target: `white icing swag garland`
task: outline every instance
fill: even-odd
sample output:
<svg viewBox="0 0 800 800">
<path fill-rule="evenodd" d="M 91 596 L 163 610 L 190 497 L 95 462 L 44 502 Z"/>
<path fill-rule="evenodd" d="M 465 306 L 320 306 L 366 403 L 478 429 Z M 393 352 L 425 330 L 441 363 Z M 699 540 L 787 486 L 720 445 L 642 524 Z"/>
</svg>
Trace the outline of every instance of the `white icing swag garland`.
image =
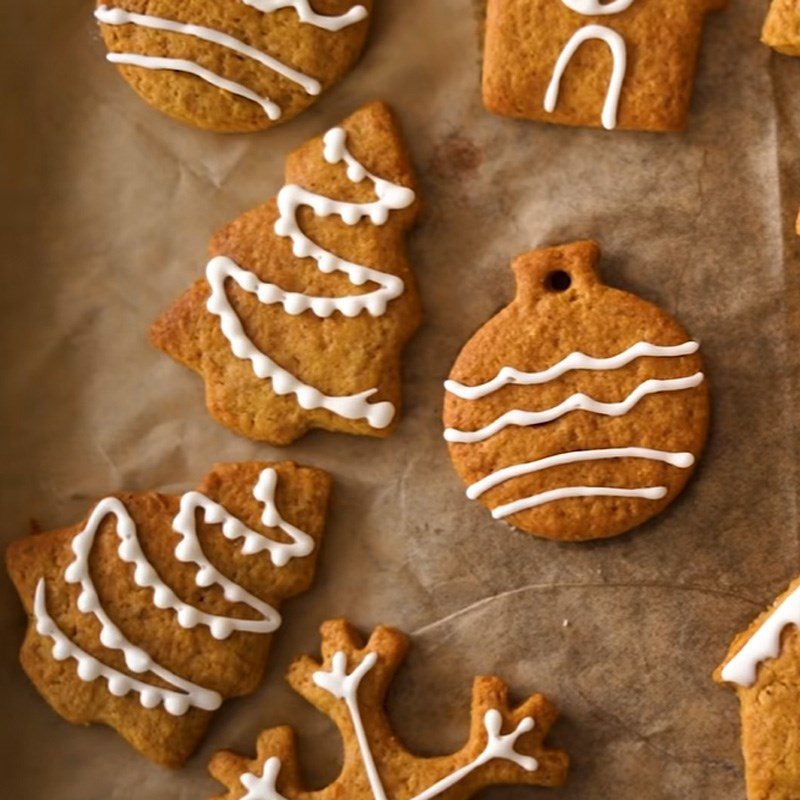
<svg viewBox="0 0 800 800">
<path fill-rule="evenodd" d="M 78 675 L 83 681 L 106 680 L 110 692 L 116 696 L 124 696 L 134 691 L 145 708 L 154 708 L 161 704 L 171 715 L 182 716 L 191 706 L 211 711 L 221 705 L 222 697 L 216 692 L 199 686 L 173 673 L 153 660 L 148 653 L 128 640 L 101 605 L 89 568 L 89 558 L 95 538 L 104 519 L 110 515 L 116 517 L 116 533 L 119 539 L 118 554 L 122 560 L 134 566 L 133 578 L 138 587 L 151 589 L 155 608 L 173 610 L 178 625 L 186 630 L 205 625 L 216 640 L 224 640 L 236 631 L 265 634 L 275 631 L 282 624 L 278 611 L 220 573 L 203 553 L 196 532 L 196 512 L 201 511 L 207 524 L 222 524 L 222 535 L 231 541 L 244 540 L 240 551 L 245 555 L 255 555 L 266 551 L 275 566 L 283 568 L 292 558 L 308 556 L 315 546 L 312 537 L 284 520 L 278 511 L 274 500 L 278 474 L 270 467 L 261 472 L 252 494 L 264 506 L 261 521 L 265 527 L 278 527 L 292 542 L 279 542 L 251 529 L 220 505 L 199 492 L 191 491 L 182 496 L 179 511 L 172 523 L 173 530 L 182 537 L 175 549 L 176 560 L 197 566 L 195 581 L 200 587 L 219 586 L 228 602 L 245 604 L 260 615 L 254 620 L 208 614 L 180 600 L 161 578 L 145 556 L 138 539 L 136 525 L 121 500 L 114 497 L 106 497 L 96 505 L 85 526 L 71 541 L 75 558 L 65 572 L 66 583 L 81 585 L 77 606 L 81 613 L 93 615 L 100 625 L 100 643 L 105 647 L 122 653 L 127 667 L 133 674 L 152 673 L 174 689 L 164 689 L 131 677 L 102 663 L 72 642 L 51 617 L 47 609 L 45 578 L 39 580 L 35 591 L 34 611 L 37 633 L 52 639 L 52 656 L 59 661 L 71 659 L 76 662 Z"/>
<path fill-rule="evenodd" d="M 145 14 L 130 12 L 121 8 L 102 5 L 95 10 L 94 14 L 99 23 L 116 26 L 128 24 L 190 36 L 221 46 L 257 62 L 303 88 L 308 95 L 316 96 L 323 90 L 319 81 L 294 69 L 268 54 L 224 32 L 207 27 Z M 281 109 L 275 102 L 190 60 L 152 56 L 144 54 L 124 52 L 106 54 L 110 62 L 154 70 L 171 70 L 191 74 L 221 89 L 256 103 L 270 120 L 275 121 L 281 117 Z M 337 32 L 366 18 L 368 13 L 364 5 L 356 5 L 343 15 L 329 16 L 314 13 L 307 0 L 241 0 L 247 5 L 268 15 L 285 8 L 293 8 L 300 22 L 331 32 Z"/>
<path fill-rule="evenodd" d="M 357 691 L 363 678 L 377 664 L 378 656 L 374 651 L 368 652 L 360 663 L 351 672 L 347 673 L 347 655 L 339 650 L 333 655 L 330 671 L 321 670 L 314 673 L 312 677 L 315 684 L 334 697 L 344 701 L 355 731 L 361 759 L 374 800 L 389 800 L 385 790 L 369 744 L 367 733 L 362 720 Z M 496 709 L 489 709 L 484 716 L 484 729 L 487 735 L 487 742 L 482 752 L 472 761 L 443 778 L 410 800 L 432 800 L 457 784 L 481 766 L 493 760 L 504 760 L 512 762 L 529 772 L 537 771 L 539 765 L 535 758 L 518 753 L 515 749 L 516 743 L 521 736 L 534 728 L 534 720 L 530 717 L 523 718 L 515 730 L 508 734 L 502 734 L 502 714 Z M 247 772 L 240 777 L 240 782 L 249 791 L 241 800 L 289 800 L 278 792 L 276 785 L 282 763 L 276 756 L 265 760 L 261 777 Z"/>
<path fill-rule="evenodd" d="M 206 276 L 212 293 L 206 305 L 210 312 L 219 317 L 221 329 L 237 358 L 250 361 L 254 373 L 260 378 L 270 380 L 274 392 L 279 395 L 294 395 L 300 407 L 307 410 L 324 409 L 346 419 L 365 420 L 372 428 L 383 429 L 391 423 L 396 409 L 391 402 L 369 403 L 368 399 L 379 390 L 374 387 L 353 395 L 331 396 L 306 383 L 276 363 L 249 338 L 226 293 L 225 281 L 229 278 L 245 291 L 255 295 L 263 305 L 280 304 L 288 315 L 297 315 L 308 311 L 322 320 L 337 312 L 346 317 L 354 317 L 366 311 L 374 317 L 385 315 L 389 303 L 404 292 L 404 282 L 398 277 L 342 258 L 320 246 L 303 232 L 297 219 L 300 207 L 310 208 L 317 217 L 338 216 L 346 225 L 354 225 L 365 218 L 378 227 L 386 224 L 392 211 L 408 208 L 414 201 L 416 195 L 411 189 L 373 175 L 347 151 L 345 130 L 337 127 L 328 131 L 324 138 L 324 158 L 328 164 L 345 163 L 347 178 L 356 185 L 367 179 L 373 187 L 377 200 L 364 203 L 339 201 L 309 191 L 295 184 L 285 185 L 278 194 L 277 203 L 280 215 L 275 224 L 275 233 L 291 240 L 294 255 L 299 258 L 312 258 L 321 273 L 342 272 L 355 287 L 371 281 L 380 287 L 368 293 L 338 297 L 326 297 L 286 291 L 271 283 L 265 282 L 227 257 L 214 257 L 207 265 Z"/>
</svg>

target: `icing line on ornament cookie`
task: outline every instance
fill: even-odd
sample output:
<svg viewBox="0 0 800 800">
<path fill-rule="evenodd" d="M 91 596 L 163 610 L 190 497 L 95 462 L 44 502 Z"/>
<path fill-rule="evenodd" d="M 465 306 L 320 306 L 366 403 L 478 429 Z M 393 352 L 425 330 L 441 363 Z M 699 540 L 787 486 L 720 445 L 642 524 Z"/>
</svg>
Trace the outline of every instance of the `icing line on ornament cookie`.
<svg viewBox="0 0 800 800">
<path fill-rule="evenodd" d="M 293 8 L 296 12 L 300 21 L 328 31 L 335 32 L 361 21 L 368 16 L 368 11 L 365 6 L 359 4 L 354 6 L 344 13 L 339 15 L 322 15 L 317 13 L 312 9 L 308 0 L 242 0 L 245 4 L 265 13 L 271 13 L 284 8 Z"/>
<path fill-rule="evenodd" d="M 666 496 L 668 489 L 663 486 L 632 489 L 626 489 L 611 487 L 598 487 L 576 486 L 574 487 L 565 487 L 540 493 L 505 504 L 492 509 L 491 513 L 493 518 L 498 520 L 525 510 L 534 508 L 549 503 L 570 498 L 605 497 L 635 498 L 653 500 L 659 500 Z"/>
<path fill-rule="evenodd" d="M 37 632 L 53 641 L 52 655 L 55 660 L 62 661 L 69 658 L 76 662 L 78 678 L 85 682 L 91 682 L 99 678 L 104 678 L 111 694 L 117 697 L 124 697 L 132 691 L 138 694 L 141 705 L 151 710 L 162 703 L 166 711 L 173 716 L 183 716 L 191 705 L 208 711 L 216 710 L 222 704 L 222 697 L 216 692 L 199 686 L 175 675 L 154 662 L 145 655 L 135 668 L 126 662 L 133 672 L 143 672 L 148 671 L 181 691 L 169 690 L 140 681 L 106 665 L 86 652 L 67 637 L 48 613 L 46 602 L 46 587 L 44 578 L 40 578 L 35 591 L 34 602 L 34 614 Z"/>
<path fill-rule="evenodd" d="M 347 658 L 345 652 L 339 651 L 332 656 L 330 672 L 322 670 L 314 672 L 312 678 L 315 684 L 335 697 L 345 701 L 357 738 L 364 767 L 373 796 L 377 800 L 386 800 L 386 794 L 371 751 L 360 711 L 358 700 L 358 690 L 361 680 L 377 662 L 377 653 L 369 652 L 351 674 L 347 674 Z M 534 728 L 534 720 L 530 717 L 523 718 L 513 732 L 505 735 L 501 734 L 503 718 L 497 709 L 489 709 L 484 716 L 484 727 L 487 734 L 487 743 L 482 752 L 472 761 L 446 776 L 411 800 L 430 800 L 451 788 L 481 766 L 493 760 L 509 760 L 529 772 L 539 769 L 535 758 L 518 753 L 514 748 L 518 738 Z M 268 793 L 274 790 L 280 764 L 270 768 L 271 783 L 265 783 L 267 793 L 252 795 L 251 800 L 281 800 L 279 795 Z"/>
<path fill-rule="evenodd" d="M 270 120 L 274 121 L 280 118 L 281 110 L 273 101 L 259 95 L 243 85 L 222 77 L 213 72 L 190 60 L 149 56 L 130 53 L 107 53 L 107 60 L 113 63 L 134 66 L 154 70 L 170 70 L 192 74 L 219 88 L 257 103 L 263 110 Z"/>
<path fill-rule="evenodd" d="M 566 68 L 580 46 L 588 40 L 597 39 L 605 41 L 611 51 L 613 62 L 612 72 L 601 116 L 603 127 L 608 130 L 616 129 L 618 105 L 627 67 L 627 51 L 625 41 L 619 33 L 605 26 L 599 25 L 588 25 L 576 31 L 564 47 L 558 59 L 545 95 L 544 108 L 546 112 L 553 113 L 558 103 L 561 81 Z"/>
<path fill-rule="evenodd" d="M 781 635 L 784 628 L 788 625 L 800 626 L 800 586 L 788 595 L 768 617 L 737 653 L 730 660 L 720 672 L 723 680 L 745 687 L 750 687 L 756 682 L 758 665 L 767 659 L 776 658 L 781 654 Z"/>
<path fill-rule="evenodd" d="M 280 758 L 270 757 L 264 762 L 261 777 L 249 772 L 240 776 L 240 782 L 248 791 L 240 800 L 288 800 L 277 791 L 277 780 L 281 766 Z"/>
<path fill-rule="evenodd" d="M 321 85 L 318 81 L 286 65 L 277 59 L 241 41 L 230 35 L 211 28 L 150 15 L 131 12 L 117 7 L 109 7 L 104 5 L 97 8 L 93 14 L 100 23 L 114 26 L 128 24 L 190 36 L 221 46 L 254 60 L 287 79 L 299 85 L 310 95 L 314 96 L 320 93 Z"/>
<path fill-rule="evenodd" d="M 468 499 L 476 499 L 489 490 L 511 479 L 568 464 L 609 459 L 631 458 L 658 461 L 683 469 L 691 467 L 696 459 L 690 452 L 674 452 L 638 447 L 613 448 L 571 451 L 524 463 L 515 464 L 495 471 L 469 486 L 466 491 Z"/>
<path fill-rule="evenodd" d="M 560 0 L 563 4 L 573 11 L 585 16 L 606 15 L 615 15 L 621 13 L 626 10 L 633 4 L 634 0 L 611 0 L 611 2 L 601 3 L 600 0 Z"/>
<path fill-rule="evenodd" d="M 640 384 L 622 402 L 610 403 L 601 402 L 583 393 L 574 394 L 559 404 L 550 408 L 538 411 L 527 411 L 516 409 L 506 412 L 484 427 L 474 431 L 468 431 L 452 428 L 445 429 L 444 438 L 450 443 L 477 443 L 489 438 L 510 426 L 519 426 L 524 427 L 538 425 L 553 421 L 568 413 L 575 411 L 583 411 L 614 417 L 623 416 L 632 410 L 644 397 L 655 394 L 679 391 L 697 387 L 704 381 L 704 373 L 698 372 L 691 376 L 665 380 L 649 379 Z"/>
<path fill-rule="evenodd" d="M 470 400 L 477 400 L 495 392 L 508 385 L 526 386 L 543 384 L 554 380 L 569 372 L 579 370 L 598 371 L 623 368 L 635 360 L 644 357 L 671 358 L 695 354 L 700 348 L 699 342 L 691 341 L 673 346 L 662 346 L 640 341 L 615 356 L 596 358 L 579 351 L 573 352 L 549 368 L 538 372 L 526 372 L 508 366 L 501 368 L 495 377 L 484 383 L 474 386 L 468 386 L 454 380 L 447 380 L 444 387 L 447 391 L 463 399 Z"/>
</svg>

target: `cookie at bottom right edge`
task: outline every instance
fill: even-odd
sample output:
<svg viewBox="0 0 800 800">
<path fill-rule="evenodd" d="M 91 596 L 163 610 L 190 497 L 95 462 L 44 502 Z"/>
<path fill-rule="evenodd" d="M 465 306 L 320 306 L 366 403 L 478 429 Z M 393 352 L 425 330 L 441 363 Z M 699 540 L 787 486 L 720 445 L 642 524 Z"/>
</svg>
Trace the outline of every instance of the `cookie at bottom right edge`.
<svg viewBox="0 0 800 800">
<path fill-rule="evenodd" d="M 800 796 L 800 748 L 798 744 L 800 696 L 800 578 L 798 576 L 783 594 L 744 631 L 735 638 L 723 663 L 713 675 L 717 683 L 727 683 L 736 689 L 741 708 L 742 748 L 744 757 L 748 800 L 797 800 Z"/>
<path fill-rule="evenodd" d="M 611 537 L 627 532 L 663 511 L 685 487 L 705 446 L 710 416 L 709 394 L 697 343 L 670 315 L 640 297 L 603 284 L 597 269 L 601 249 L 594 242 L 584 241 L 525 253 L 512 263 L 518 289 L 514 301 L 483 326 L 462 349 L 445 384 L 444 431 L 454 466 L 467 487 L 467 496 L 488 506 L 493 517 L 528 533 L 555 540 L 581 541 Z"/>
</svg>

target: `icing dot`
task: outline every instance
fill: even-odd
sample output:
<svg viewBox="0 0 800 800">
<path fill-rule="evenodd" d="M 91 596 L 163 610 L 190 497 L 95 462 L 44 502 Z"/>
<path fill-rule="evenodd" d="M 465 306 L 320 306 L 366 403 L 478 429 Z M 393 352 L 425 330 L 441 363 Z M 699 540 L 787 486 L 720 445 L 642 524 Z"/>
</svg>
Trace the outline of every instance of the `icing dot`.
<svg viewBox="0 0 800 800">
<path fill-rule="evenodd" d="M 125 696 L 130 690 L 132 686 L 130 679 L 122 675 L 113 675 L 108 680 L 108 687 L 111 694 L 118 697 Z"/>
<path fill-rule="evenodd" d="M 200 615 L 197 610 L 189 606 L 182 606 L 179 610 L 177 616 L 178 622 L 183 628 L 190 629 L 196 627 L 200 620 Z"/>
<path fill-rule="evenodd" d="M 100 668 L 96 661 L 89 659 L 83 659 L 77 662 L 77 671 L 78 675 L 82 680 L 87 682 L 94 681 L 100 674 Z"/>
<path fill-rule="evenodd" d="M 153 687 L 147 687 L 142 689 L 139 694 L 141 703 L 143 707 L 150 709 L 157 707 L 161 701 L 161 692 Z"/>
<path fill-rule="evenodd" d="M 232 621 L 218 617 L 213 620 L 210 627 L 210 630 L 213 637 L 218 640 L 222 640 L 228 638 L 233 631 L 234 626 Z"/>
</svg>

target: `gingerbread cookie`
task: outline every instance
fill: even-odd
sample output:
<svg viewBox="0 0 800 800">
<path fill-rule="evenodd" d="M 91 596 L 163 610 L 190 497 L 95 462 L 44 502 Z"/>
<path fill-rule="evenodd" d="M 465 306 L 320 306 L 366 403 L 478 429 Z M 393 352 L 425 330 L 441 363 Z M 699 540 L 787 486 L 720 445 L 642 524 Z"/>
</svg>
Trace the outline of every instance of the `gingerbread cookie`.
<svg viewBox="0 0 800 800">
<path fill-rule="evenodd" d="M 513 0 L 488 0 L 484 53 L 483 98 L 487 110 L 500 115 L 573 125 L 653 131 L 676 131 L 684 127 L 690 101 L 705 14 L 725 7 L 726 0 Z"/>
<path fill-rule="evenodd" d="M 505 520 L 521 530 L 548 538 L 574 541 L 609 537 L 623 533 L 662 511 L 682 491 L 704 446 L 709 422 L 709 397 L 696 344 L 668 314 L 633 295 L 603 285 L 595 268 L 601 252 L 594 242 L 579 242 L 524 254 L 512 264 L 517 283 L 517 298 L 479 330 L 461 351 L 445 384 L 444 425 L 453 464 L 467 487 L 467 496 L 486 504 L 495 519 Z"/>
<path fill-rule="evenodd" d="M 377 627 L 366 646 L 347 622 L 340 620 L 322 625 L 322 664 L 303 656 L 288 669 L 288 680 L 292 688 L 332 720 L 339 730 L 345 751 L 344 768 L 334 783 L 312 794 L 318 800 L 428 800 L 436 797 L 465 800 L 485 787 L 500 784 L 563 786 L 569 765 L 566 753 L 545 748 L 544 741 L 558 714 L 543 695 L 535 695 L 516 708 L 509 707 L 506 684 L 497 677 L 477 677 L 473 685 L 470 739 L 460 751 L 450 756 L 423 758 L 409 753 L 394 734 L 383 704 L 393 676 L 408 647 L 406 635 L 388 627 Z M 257 757 L 251 760 L 226 751 L 216 754 L 210 765 L 210 773 L 229 789 L 219 800 L 298 800 L 311 796 L 301 783 L 292 728 L 284 727 L 263 731 L 257 742 Z"/>
<path fill-rule="evenodd" d="M 762 42 L 779 52 L 793 56 L 800 56 L 800 4 L 795 0 L 772 0 L 762 32 Z"/>
<path fill-rule="evenodd" d="M 384 437 L 395 428 L 400 397 L 399 359 L 402 348 L 420 323 L 421 313 L 416 284 L 403 250 L 403 237 L 415 220 L 419 209 L 412 170 L 393 115 L 383 103 L 373 103 L 361 109 L 342 124 L 294 152 L 287 161 L 286 184 L 275 198 L 226 226 L 212 240 L 205 279 L 199 280 L 156 321 L 151 332 L 152 344 L 204 376 L 208 411 L 223 424 L 248 437 L 278 445 L 288 444 L 312 428 Z"/>
<path fill-rule="evenodd" d="M 356 61 L 365 45 L 372 0 L 312 0 L 282 0 L 216 0 L 212 3 L 195 0 L 126 0 L 123 8 L 99 2 L 94 13 L 109 51 L 107 59 L 118 66 L 120 74 L 146 102 L 182 122 L 218 132 L 247 132 L 265 129 L 294 117 L 313 103 L 321 92 L 340 80 Z"/>
<path fill-rule="evenodd" d="M 279 603 L 307 589 L 312 580 L 327 507 L 330 481 L 325 472 L 288 463 L 270 464 L 249 462 L 216 466 L 198 488 L 180 497 L 155 493 L 119 493 L 99 501 L 84 522 L 68 528 L 31 535 L 12 543 L 6 554 L 7 568 L 31 620 L 20 655 L 23 668 L 44 698 L 65 720 L 82 725 L 100 721 L 114 728 L 140 752 L 160 764 L 179 767 L 194 750 L 222 700 L 255 691 L 265 669 L 272 633 L 280 626 Z"/>
<path fill-rule="evenodd" d="M 800 750 L 797 746 L 798 727 L 797 712 L 800 701 L 800 576 L 789 587 L 747 630 L 736 637 L 723 664 L 715 671 L 714 678 L 719 683 L 728 683 L 736 689 L 741 708 L 742 742 L 745 763 L 748 800 L 796 800 L 800 795 Z"/>
</svg>

